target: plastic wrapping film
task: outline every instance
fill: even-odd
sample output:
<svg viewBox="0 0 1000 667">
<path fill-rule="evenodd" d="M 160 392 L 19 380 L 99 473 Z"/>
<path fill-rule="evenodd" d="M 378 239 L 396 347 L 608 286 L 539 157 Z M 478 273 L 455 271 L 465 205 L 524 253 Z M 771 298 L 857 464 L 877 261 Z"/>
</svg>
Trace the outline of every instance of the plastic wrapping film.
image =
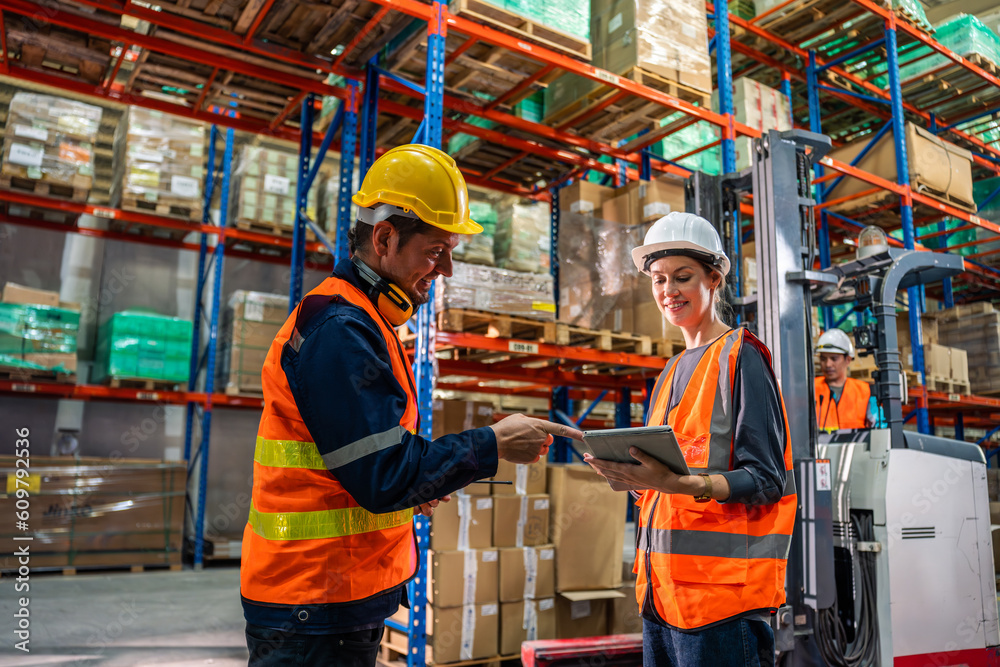
<svg viewBox="0 0 1000 667">
<path fill-rule="evenodd" d="M 143 311 L 130 310 L 116 313 L 99 327 L 93 372 L 95 382 L 109 377 L 122 378 L 148 379 L 179 383 L 187 381 L 189 376 L 193 326 L 190 321 Z"/>
<path fill-rule="evenodd" d="M 986 198 L 1000 187 L 1000 177 L 983 179 L 974 183 L 974 197 L 979 208 L 978 215 L 982 218 L 996 223 L 1000 222 L 1000 194 L 987 203 Z M 971 231 L 980 242 L 980 244 L 968 248 L 970 254 L 995 250 L 1000 250 L 1000 237 L 989 231 L 978 227 Z M 1000 265 L 1000 252 L 974 259 L 975 261 L 994 266 Z M 967 223 L 951 220 L 959 227 Z M 955 235 L 955 243 L 964 242 L 957 237 L 960 232 Z M 964 253 L 966 247 L 958 251 Z"/>
<path fill-rule="evenodd" d="M 119 143 L 119 162 L 124 171 L 121 182 L 123 202 L 129 205 L 129 200 L 165 204 L 191 209 L 193 217 L 199 217 L 202 209 L 207 134 L 205 126 L 169 114 L 131 106 L 127 116 L 127 129 Z"/>
<path fill-rule="evenodd" d="M 440 278 L 435 293 L 435 302 L 438 312 L 451 308 L 480 310 L 494 313 L 513 315 L 547 321 L 555 320 L 554 286 L 551 274 L 529 273 L 476 265 L 459 262 L 453 262 L 453 276 Z"/>
<path fill-rule="evenodd" d="M 593 64 L 617 74 L 623 74 L 636 67 L 703 92 L 712 92 L 711 62 L 708 51 L 707 22 L 704 4 L 694 0 L 595 0 L 592 4 L 591 37 L 594 52 Z"/>
<path fill-rule="evenodd" d="M 13 521 L 0 530 L 5 554 L 0 560 L 0 569 L 16 569 L 15 546 L 14 537 L 31 536 L 31 568 L 78 566 L 129 565 L 180 563 L 183 534 L 186 470 L 186 463 L 127 459 L 83 458 L 78 459 L 32 456 L 28 476 L 20 479 L 30 495 L 32 508 L 28 531 L 14 531 Z M 0 493 L 0 507 L 12 517 L 15 511 L 17 482 L 15 456 L 0 456 L 0 478 L 4 479 Z"/>
<path fill-rule="evenodd" d="M 667 136 L 660 142 L 654 146 L 654 151 L 669 159 L 680 156 L 713 143 L 718 140 L 718 130 L 712 125 L 703 121 L 699 121 Z M 700 151 L 678 161 L 678 164 L 693 170 L 715 175 L 721 173 L 721 155 L 720 150 L 718 146 Z M 666 126 L 681 119 L 683 114 L 676 114 L 661 120 L 661 126 Z"/>
<path fill-rule="evenodd" d="M 787 97 L 780 91 L 762 84 L 748 77 L 740 77 L 734 81 L 733 90 L 734 118 L 736 122 L 742 123 L 762 132 L 773 129 L 783 131 L 792 129 Z M 740 171 L 751 166 L 752 148 L 752 141 L 750 137 L 740 136 L 735 139 L 736 169 Z M 706 126 L 711 133 L 712 139 L 702 144 L 691 146 L 683 153 L 719 140 L 722 136 L 719 128 L 701 122 L 697 124 Z M 715 111 L 719 111 L 718 91 L 714 91 L 712 98 L 712 106 Z"/>
<path fill-rule="evenodd" d="M 518 271 L 538 273 L 550 273 L 551 221 L 550 208 L 548 204 L 539 202 L 523 203 L 510 202 L 503 205 L 497 212 L 497 222 L 494 240 L 494 252 L 495 262 L 498 267 Z"/>
<path fill-rule="evenodd" d="M 497 214 L 495 206 L 490 202 L 473 199 L 470 203 L 470 213 L 473 220 L 483 226 L 483 232 L 475 235 L 463 235 L 459 243 L 453 251 L 453 258 L 468 263 L 490 266 L 494 266 L 494 242 L 497 220 Z"/>
<path fill-rule="evenodd" d="M 221 343 L 221 361 L 217 365 L 217 384 L 232 392 L 262 392 L 261 373 L 264 361 L 272 343 L 288 315 L 288 296 L 243 290 L 236 290 L 230 298 L 222 320 Z"/>
<path fill-rule="evenodd" d="M 92 187 L 94 171 L 94 148 L 103 111 L 99 107 L 58 97 L 18 91 L 10 102 L 4 137 L 1 174 L 8 176 L 52 183 L 88 190 Z"/>
<path fill-rule="evenodd" d="M 561 216 L 558 253 L 560 266 L 560 298 L 559 318 L 561 322 L 591 329 L 610 329 L 626 331 L 631 329 L 629 314 L 637 290 L 640 285 L 640 274 L 636 270 L 631 258 L 631 249 L 642 244 L 648 225 L 626 226 L 589 215 L 563 212 Z"/>
<path fill-rule="evenodd" d="M 235 210 L 237 221 L 293 228 L 295 219 L 299 156 L 295 150 L 250 144 L 242 146 L 233 175 L 235 187 L 231 189 L 233 199 L 230 210 Z M 321 168 L 307 196 L 307 215 L 314 221 L 318 220 L 319 193 L 325 191 L 324 185 L 330 175 L 330 170 Z"/>
</svg>

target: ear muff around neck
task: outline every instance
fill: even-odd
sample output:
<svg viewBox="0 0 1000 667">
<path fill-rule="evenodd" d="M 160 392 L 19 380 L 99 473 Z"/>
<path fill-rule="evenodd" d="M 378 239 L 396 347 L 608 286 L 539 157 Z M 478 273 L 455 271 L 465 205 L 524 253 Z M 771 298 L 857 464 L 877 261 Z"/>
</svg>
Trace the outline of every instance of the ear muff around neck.
<svg viewBox="0 0 1000 667">
<path fill-rule="evenodd" d="M 405 293 L 400 287 L 387 281 L 376 273 L 357 257 L 353 257 L 352 262 L 356 269 L 365 292 L 379 311 L 389 322 L 393 327 L 400 326 L 408 321 L 413 314 L 414 306 Z"/>
</svg>

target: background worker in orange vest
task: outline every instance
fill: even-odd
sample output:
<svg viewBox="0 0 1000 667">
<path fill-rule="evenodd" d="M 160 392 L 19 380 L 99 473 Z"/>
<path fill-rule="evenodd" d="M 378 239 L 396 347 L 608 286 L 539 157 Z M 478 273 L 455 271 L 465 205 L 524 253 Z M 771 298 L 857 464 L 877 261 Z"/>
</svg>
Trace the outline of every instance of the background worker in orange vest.
<svg viewBox="0 0 1000 667">
<path fill-rule="evenodd" d="M 426 302 L 434 279 L 452 274 L 451 254 L 461 235 L 479 233 L 483 229 L 469 218 L 467 186 L 453 159 L 442 151 L 417 144 L 390 149 L 373 164 L 354 199 L 360 218 L 350 235 L 351 258 L 338 264 L 331 275 L 296 306 L 271 345 L 262 372 L 265 405 L 256 440 L 251 508 L 242 543 L 241 592 L 251 665 L 374 665 L 385 620 L 406 602 L 405 585 L 417 571 L 419 554 L 413 528 L 414 509 L 429 517 L 439 500 L 473 482 L 496 474 L 498 458 L 527 464 L 546 454 L 553 435 L 581 439 L 580 431 L 516 414 L 490 426 L 429 441 L 417 435 L 419 417 L 415 384 L 408 359 L 394 329 L 407 321 L 415 308 Z"/>
<path fill-rule="evenodd" d="M 822 376 L 815 378 L 815 397 L 817 421 L 820 430 L 831 431 L 845 429 L 863 429 L 872 427 L 872 421 L 869 416 L 869 406 L 871 395 L 871 385 L 864 381 L 848 377 L 848 368 L 855 355 L 855 349 L 847 334 L 839 329 L 830 329 L 820 336 L 817 347 Z"/>
<path fill-rule="evenodd" d="M 683 331 L 687 349 L 669 360 L 654 389 L 646 424 L 672 426 L 692 475 L 680 476 L 634 447 L 629 450 L 637 465 L 584 458 L 603 476 L 636 489 L 639 509 L 636 594 L 643 618 L 643 664 L 688 667 L 716 667 L 774 665 L 774 638 L 769 618 L 784 601 L 785 568 L 797 506 L 785 410 L 767 348 L 745 328 L 731 329 L 722 315 L 725 279 L 730 267 L 717 232 L 708 221 L 693 214 L 674 212 L 656 221 L 632 255 L 637 269 L 651 277 L 652 295 L 665 318 Z"/>
</svg>

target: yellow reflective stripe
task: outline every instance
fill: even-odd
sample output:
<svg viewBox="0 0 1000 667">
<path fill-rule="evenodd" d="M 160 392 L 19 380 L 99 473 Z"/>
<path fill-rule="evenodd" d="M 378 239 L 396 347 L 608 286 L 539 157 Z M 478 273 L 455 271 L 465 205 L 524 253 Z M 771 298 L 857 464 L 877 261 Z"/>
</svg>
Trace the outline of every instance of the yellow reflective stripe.
<svg viewBox="0 0 1000 667">
<path fill-rule="evenodd" d="M 270 540 L 289 540 L 322 539 L 350 536 L 398 527 L 404 525 L 413 519 L 413 509 L 381 514 L 374 514 L 360 507 L 309 512 L 271 513 L 260 512 L 251 504 L 248 522 L 257 535 Z"/>
<path fill-rule="evenodd" d="M 270 440 L 257 436 L 254 461 L 264 466 L 321 470 L 328 469 L 319 453 L 315 443 L 290 440 Z"/>
</svg>

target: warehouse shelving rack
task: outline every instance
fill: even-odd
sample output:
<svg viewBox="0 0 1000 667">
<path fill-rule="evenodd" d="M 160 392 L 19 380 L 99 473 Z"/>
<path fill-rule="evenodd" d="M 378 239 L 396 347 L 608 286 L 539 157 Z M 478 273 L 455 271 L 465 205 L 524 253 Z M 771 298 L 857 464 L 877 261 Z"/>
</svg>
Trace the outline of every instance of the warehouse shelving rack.
<svg viewBox="0 0 1000 667">
<path fill-rule="evenodd" d="M 94 86 L 53 72 L 32 70 L 8 59 L 5 47 L 0 73 L 75 93 L 177 114 L 216 125 L 301 142 L 301 176 L 310 173 L 309 148 L 320 144 L 320 162 L 327 147 L 341 149 L 341 193 L 351 190 L 356 119 L 360 115 L 361 176 L 374 159 L 380 114 L 420 123 L 415 134 L 425 142 L 439 146 L 445 131 L 464 133 L 516 152 L 507 162 L 489 170 L 464 169 L 469 183 L 552 202 L 554 235 L 558 233 L 559 187 L 591 170 L 622 182 L 666 172 L 685 177 L 689 170 L 650 154 L 649 147 L 669 132 L 700 120 L 719 127 L 724 171 L 735 170 L 734 138 L 760 134 L 734 121 L 732 97 L 733 53 L 748 56 L 778 72 L 781 87 L 791 99 L 792 79 L 805 83 L 812 101 L 821 92 L 898 126 L 907 113 L 936 128 L 935 117 L 905 102 L 896 75 L 888 93 L 843 68 L 844 59 L 824 59 L 708 4 L 720 87 L 719 114 L 448 12 L 443 3 L 424 4 L 413 0 L 374 0 L 378 6 L 352 41 L 331 61 L 255 38 L 274 1 L 265 0 L 242 33 L 211 26 L 193 19 L 115 0 L 83 0 L 79 4 L 147 21 L 159 29 L 198 38 L 198 45 L 146 35 L 24 0 L 0 0 L 0 21 L 5 12 L 38 17 L 58 25 L 121 42 L 121 50 L 104 85 Z M 685 114 L 689 119 L 622 144 L 597 141 L 503 112 L 500 101 L 474 102 L 444 91 L 444 69 L 458 56 L 445 53 L 445 38 L 449 31 L 467 36 L 462 51 L 480 41 L 544 64 L 542 71 L 563 70 L 617 89 L 609 104 L 632 95 Z M 553 410 L 569 414 L 569 400 L 600 401 L 614 390 L 620 422 L 625 422 L 632 396 L 648 395 L 648 378 L 643 372 L 611 380 L 571 370 L 530 369 L 531 362 L 551 358 L 577 365 L 608 363 L 646 368 L 654 377 L 663 360 L 626 358 L 609 353 L 434 331 L 432 308 L 422 308 L 415 355 L 424 428 L 430 428 L 430 398 L 434 380 L 431 359 L 436 350 L 447 346 L 520 353 L 522 364 L 499 369 L 439 359 L 440 376 L 472 378 L 442 382 L 439 387 L 545 396 L 544 387 L 582 387 L 555 391 Z M 131 222 L 142 228 L 185 229 L 202 235 L 201 245 L 146 236 L 4 217 L 5 222 L 197 251 L 206 257 L 208 238 L 216 239 L 215 253 L 272 261 L 291 261 L 293 275 L 291 296 L 300 295 L 304 252 L 323 253 L 320 244 L 305 245 L 305 219 L 296 218 L 296 235 L 291 241 L 216 225 L 192 225 L 156 216 L 57 201 L 20 193 L 2 193 L 5 201 Z M 428 22 L 428 65 L 422 86 L 367 63 L 352 67 L 348 58 L 379 21 L 397 13 Z M 118 85 L 115 79 L 131 47 L 164 53 L 182 62 L 214 64 L 196 100 L 143 96 Z M 0 391 L 99 400 L 145 400 L 214 407 L 260 408 L 261 400 L 203 391 L 149 392 L 83 385 L 0 382 Z M 220 73 L 229 71 L 293 89 L 284 108 L 271 119 L 204 108 Z M 916 415 L 921 430 L 929 429 L 928 410 L 937 415 L 938 425 L 990 427 L 1000 421 L 1000 398 L 961 396 L 918 390 Z M 912 202 L 924 203 L 976 227 L 999 233 L 1000 226 L 928 200 L 904 183 L 891 183 L 829 158 L 822 166 L 837 173 L 819 175 L 818 186 L 844 173 L 898 195 L 903 201 L 904 245 L 918 248 L 913 231 Z M 884 20 L 886 46 L 895 56 L 897 32 L 941 50 L 934 41 L 868 0 L 852 0 L 860 9 Z M 548 191 L 513 175 L 510 168 L 530 155 L 560 165 L 563 174 L 550 182 Z M 316 94 L 339 98 L 342 106 L 325 135 L 311 132 Z M 410 626 L 410 664 L 422 664 L 425 641 L 421 600 L 417 589 L 411 597 L 415 607 Z M 942 129 L 977 148 L 976 166 L 1000 174 L 1000 151 L 947 125 Z M 997 291 L 1000 274 L 990 267 L 972 264 L 961 280 Z M 800 59 L 799 65 L 741 42 L 743 33 L 757 36 Z M 829 261 L 831 227 L 855 231 L 856 223 L 825 214 L 823 248 Z M 290 258 L 222 247 L 229 240 L 278 249 Z M 346 198 L 341 196 L 335 248 L 343 254 L 343 233 L 349 220 Z M 996 87 L 996 77 L 952 54 L 943 54 Z M 510 89 L 507 101 L 529 91 L 541 77 L 537 72 Z M 480 385 L 480 379 L 523 381 L 534 383 L 525 389 Z M 462 121 L 460 115 L 482 118 L 508 129 L 507 133 Z M 854 87 L 818 86 L 823 71 Z M 344 87 L 323 82 L 314 74 L 345 76 Z M 218 302 L 209 316 L 213 329 L 218 325 Z M 202 442 L 202 466 L 207 462 L 208 441 Z M 569 448 L 559 447 L 557 457 L 569 458 Z M 897 150 L 897 162 L 906 164 L 906 152 Z M 427 539 L 425 524 L 419 531 L 423 546 Z M 752 213 L 752 203 L 744 202 L 742 213 Z M 888 112 L 874 105 L 889 100 Z M 921 340 L 918 321 L 912 339 Z M 293 114 L 301 106 L 297 125 Z"/>
</svg>

